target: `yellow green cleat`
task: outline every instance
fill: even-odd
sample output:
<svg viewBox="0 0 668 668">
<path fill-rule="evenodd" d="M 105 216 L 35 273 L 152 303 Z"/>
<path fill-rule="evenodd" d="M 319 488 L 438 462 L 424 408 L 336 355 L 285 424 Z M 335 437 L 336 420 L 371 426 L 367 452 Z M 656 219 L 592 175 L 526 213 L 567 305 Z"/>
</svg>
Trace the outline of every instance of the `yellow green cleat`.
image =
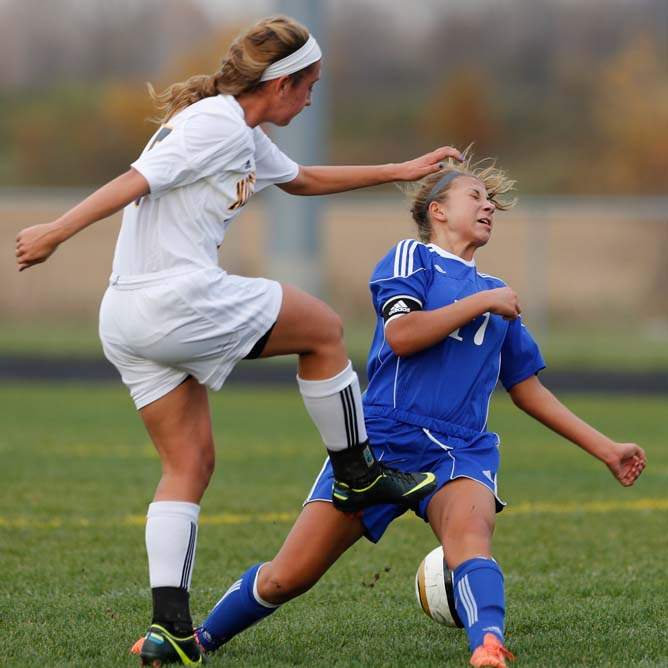
<svg viewBox="0 0 668 668">
<path fill-rule="evenodd" d="M 417 507 L 420 500 L 434 491 L 436 484 L 436 478 L 434 474 L 429 472 L 415 473 L 407 473 L 387 467 L 376 461 L 374 478 L 360 483 L 347 483 L 336 479 L 333 484 L 332 497 L 333 503 L 336 508 L 344 512 L 356 512 L 370 506 L 378 504 L 393 503 L 413 508 Z"/>
<path fill-rule="evenodd" d="M 158 624 L 152 624 L 144 637 L 138 640 L 131 649 L 131 653 L 140 655 L 141 665 L 156 668 L 169 664 L 176 664 L 188 666 L 201 665 L 205 662 L 204 656 L 196 640 L 194 634 L 186 637 L 177 637 Z"/>
</svg>

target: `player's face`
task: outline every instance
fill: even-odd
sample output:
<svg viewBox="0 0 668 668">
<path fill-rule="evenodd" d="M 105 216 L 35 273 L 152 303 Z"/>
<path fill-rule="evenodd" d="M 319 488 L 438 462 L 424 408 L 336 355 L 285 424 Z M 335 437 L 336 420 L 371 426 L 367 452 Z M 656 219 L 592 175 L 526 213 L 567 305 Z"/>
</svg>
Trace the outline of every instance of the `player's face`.
<svg viewBox="0 0 668 668">
<path fill-rule="evenodd" d="M 320 76 L 321 64 L 319 60 L 304 76 L 300 77 L 296 83 L 289 81 L 284 89 L 279 95 L 273 110 L 273 117 L 271 121 L 275 124 L 281 126 L 285 126 L 307 106 L 310 106 L 312 93 L 314 87 Z"/>
<path fill-rule="evenodd" d="M 484 246 L 490 239 L 494 222 L 495 204 L 489 200 L 487 191 L 483 183 L 474 177 L 464 176 L 455 179 L 448 190 L 446 198 L 442 205 L 447 219 L 446 228 L 460 240 L 476 247 Z"/>
</svg>

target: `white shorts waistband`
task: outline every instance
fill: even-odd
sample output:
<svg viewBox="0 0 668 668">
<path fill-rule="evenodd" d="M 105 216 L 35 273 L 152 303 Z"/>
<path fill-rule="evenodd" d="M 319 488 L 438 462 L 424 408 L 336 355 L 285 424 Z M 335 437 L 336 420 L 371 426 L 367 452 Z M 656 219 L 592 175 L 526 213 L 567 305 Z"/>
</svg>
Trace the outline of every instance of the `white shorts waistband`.
<svg viewBox="0 0 668 668">
<path fill-rule="evenodd" d="M 112 272 L 109 279 L 109 285 L 117 289 L 126 290 L 133 290 L 163 283 L 168 280 L 191 274 L 197 273 L 205 271 L 209 272 L 213 270 L 221 274 L 225 274 L 224 270 L 212 267 L 208 268 L 197 267 L 178 270 L 171 269 L 162 271 L 143 274 L 127 275 L 121 275 Z"/>
</svg>

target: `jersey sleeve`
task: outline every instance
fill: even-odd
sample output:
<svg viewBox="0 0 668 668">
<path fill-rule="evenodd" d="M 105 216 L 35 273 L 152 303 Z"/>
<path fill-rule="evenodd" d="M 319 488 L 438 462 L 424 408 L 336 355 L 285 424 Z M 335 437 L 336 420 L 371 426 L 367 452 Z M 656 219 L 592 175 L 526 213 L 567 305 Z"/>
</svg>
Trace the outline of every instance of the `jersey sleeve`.
<svg viewBox="0 0 668 668">
<path fill-rule="evenodd" d="M 190 184 L 236 165 L 246 152 L 252 157 L 252 149 L 247 129 L 229 119 L 213 113 L 199 113 L 193 115 L 183 123 L 174 127 L 165 124 L 154 136 L 141 156 L 131 166 L 141 173 L 149 183 L 151 197 L 155 199 L 168 190 Z"/>
<path fill-rule="evenodd" d="M 289 182 L 295 179 L 299 172 L 299 165 L 280 150 L 264 132 L 261 128 L 257 127 L 254 131 L 256 176 L 255 193 L 273 184 Z"/>
<path fill-rule="evenodd" d="M 424 245 L 413 239 L 406 239 L 398 243 L 377 265 L 370 280 L 370 287 L 374 309 L 379 317 L 383 319 L 385 325 L 392 320 L 410 312 L 423 309 L 431 277 L 431 267 L 424 249 Z"/>
<path fill-rule="evenodd" d="M 538 346 L 527 328 L 522 322 L 521 317 L 518 317 L 509 324 L 501 351 L 500 379 L 505 389 L 509 390 L 515 385 L 538 373 L 546 366 Z"/>
</svg>

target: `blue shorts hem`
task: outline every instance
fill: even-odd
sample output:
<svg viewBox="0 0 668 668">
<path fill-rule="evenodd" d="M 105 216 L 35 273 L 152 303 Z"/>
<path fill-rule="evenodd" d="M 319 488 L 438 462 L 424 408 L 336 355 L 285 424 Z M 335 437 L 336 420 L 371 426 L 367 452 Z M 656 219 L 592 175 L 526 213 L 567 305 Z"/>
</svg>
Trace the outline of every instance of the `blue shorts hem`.
<svg viewBox="0 0 668 668">
<path fill-rule="evenodd" d="M 367 418 L 367 430 L 372 443 L 383 443 L 382 447 L 372 446 L 377 458 L 392 467 L 404 471 L 432 471 L 437 477 L 437 488 L 420 502 L 414 513 L 427 522 L 427 508 L 434 495 L 449 482 L 458 478 L 469 478 L 485 486 L 494 495 L 497 513 L 501 511 L 506 505 L 499 497 L 496 491 L 496 482 L 499 459 L 498 435 L 488 432 L 477 433 L 474 439 L 465 440 L 385 418 Z M 390 524 L 408 509 L 396 504 L 382 504 L 365 509 L 362 513 L 365 535 L 371 542 L 378 542 Z M 310 491 L 304 504 L 318 500 L 331 501 L 333 474 L 330 461 L 326 460 Z"/>
</svg>

